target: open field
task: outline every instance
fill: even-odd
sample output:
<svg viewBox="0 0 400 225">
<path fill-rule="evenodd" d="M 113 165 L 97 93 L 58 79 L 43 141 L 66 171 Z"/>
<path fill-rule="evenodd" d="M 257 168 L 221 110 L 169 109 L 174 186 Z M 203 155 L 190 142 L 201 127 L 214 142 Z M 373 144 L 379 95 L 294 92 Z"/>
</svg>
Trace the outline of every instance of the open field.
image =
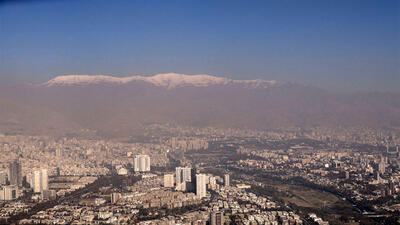
<svg viewBox="0 0 400 225">
<path fill-rule="evenodd" d="M 302 207 L 314 207 L 319 208 L 326 207 L 333 204 L 341 200 L 334 195 L 329 193 L 316 190 L 310 189 L 304 187 L 292 185 L 283 186 L 277 186 L 278 190 L 287 192 L 289 196 L 283 198 L 284 200 L 292 203 Z"/>
<path fill-rule="evenodd" d="M 346 223 L 339 218 L 351 218 L 358 214 L 357 209 L 352 206 L 349 202 L 345 201 L 330 193 L 324 191 L 313 189 L 306 187 L 298 185 L 281 184 L 275 183 L 270 186 L 276 188 L 280 194 L 278 198 L 291 205 L 294 205 L 298 208 L 304 213 L 309 212 L 314 212 L 321 216 L 332 224 L 344 224 Z"/>
</svg>

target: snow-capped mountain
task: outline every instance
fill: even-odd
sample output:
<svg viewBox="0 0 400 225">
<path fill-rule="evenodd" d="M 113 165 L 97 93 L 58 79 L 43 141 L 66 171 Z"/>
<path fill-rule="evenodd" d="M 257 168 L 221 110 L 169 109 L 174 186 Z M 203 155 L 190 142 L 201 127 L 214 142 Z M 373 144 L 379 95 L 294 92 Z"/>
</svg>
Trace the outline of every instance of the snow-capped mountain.
<svg viewBox="0 0 400 225">
<path fill-rule="evenodd" d="M 256 80 L 235 80 L 223 77 L 218 77 L 204 74 L 198 75 L 189 75 L 174 73 L 167 73 L 163 74 L 158 74 L 150 77 L 142 76 L 118 77 L 103 75 L 71 75 L 59 76 L 43 84 L 48 87 L 55 86 L 87 85 L 100 84 L 125 84 L 137 81 L 143 81 L 159 87 L 165 87 L 169 89 L 186 86 L 203 87 L 214 85 L 233 85 L 235 84 L 242 85 L 249 88 L 265 88 L 273 85 L 277 85 L 278 81 L 270 81 L 258 79 Z"/>
<path fill-rule="evenodd" d="M 7 86 L 0 83 L 0 132 L 43 134 L 53 135 L 57 133 L 77 134 L 81 131 L 96 131 L 92 135 L 113 136 L 129 136 L 144 124 L 159 123 L 173 123 L 194 126 L 204 126 L 266 129 L 270 128 L 323 126 L 328 127 L 347 126 L 400 127 L 400 94 L 382 93 L 337 94 L 326 91 L 320 88 L 293 83 L 259 80 L 237 80 L 207 75 L 187 75 L 170 73 L 151 76 L 114 77 L 101 75 L 97 76 L 79 75 L 59 76 L 41 85 L 25 85 Z"/>
</svg>

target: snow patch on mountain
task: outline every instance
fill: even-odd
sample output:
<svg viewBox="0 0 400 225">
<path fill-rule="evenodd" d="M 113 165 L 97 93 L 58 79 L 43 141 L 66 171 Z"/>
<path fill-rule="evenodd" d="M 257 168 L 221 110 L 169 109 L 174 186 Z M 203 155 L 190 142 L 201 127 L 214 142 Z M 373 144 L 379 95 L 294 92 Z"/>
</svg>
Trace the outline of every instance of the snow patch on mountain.
<svg viewBox="0 0 400 225">
<path fill-rule="evenodd" d="M 170 88 L 172 88 L 189 85 L 190 86 L 197 86 L 197 87 L 213 85 L 222 84 L 228 84 L 230 80 L 227 78 L 218 77 L 207 75 L 189 75 L 170 73 L 166 73 L 168 74 L 160 74 L 150 77 L 149 76 L 146 80 L 151 83 L 152 83 L 157 86 L 162 86 Z"/>
<path fill-rule="evenodd" d="M 63 76 L 59 76 L 45 83 L 44 85 L 49 86 L 58 86 L 79 85 L 97 84 L 104 83 L 112 83 L 121 84 L 129 82 L 131 77 L 126 77 L 122 78 L 109 76 L 101 75 L 92 75 L 94 76 L 88 75 L 67 75 Z"/>
</svg>

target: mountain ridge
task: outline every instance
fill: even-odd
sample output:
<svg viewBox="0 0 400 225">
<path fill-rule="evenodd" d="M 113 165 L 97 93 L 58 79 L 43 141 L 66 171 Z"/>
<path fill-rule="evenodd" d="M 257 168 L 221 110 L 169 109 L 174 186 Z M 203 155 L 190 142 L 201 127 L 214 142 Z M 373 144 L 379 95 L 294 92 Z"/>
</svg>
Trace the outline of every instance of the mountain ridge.
<svg viewBox="0 0 400 225">
<path fill-rule="evenodd" d="M 159 87 L 165 87 L 169 89 L 186 86 L 203 87 L 213 85 L 232 85 L 237 84 L 245 86 L 249 88 L 264 88 L 284 83 L 273 80 L 264 80 L 260 79 L 248 80 L 236 80 L 224 77 L 221 77 L 204 74 L 190 75 L 175 73 L 164 73 L 162 74 L 158 74 L 151 76 L 138 76 L 118 77 L 107 75 L 67 75 L 57 76 L 41 85 L 49 87 L 56 86 L 86 85 L 101 84 L 126 84 L 137 81 L 143 81 Z"/>
</svg>

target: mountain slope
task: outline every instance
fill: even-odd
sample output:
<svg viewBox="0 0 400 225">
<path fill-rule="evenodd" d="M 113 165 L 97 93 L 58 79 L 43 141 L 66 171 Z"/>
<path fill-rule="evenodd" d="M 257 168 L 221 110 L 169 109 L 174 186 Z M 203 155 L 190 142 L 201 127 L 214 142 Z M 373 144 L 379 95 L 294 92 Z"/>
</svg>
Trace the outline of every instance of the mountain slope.
<svg viewBox="0 0 400 225">
<path fill-rule="evenodd" d="M 78 132 L 82 128 L 73 121 L 66 119 L 65 116 L 43 105 L 32 102 L 27 102 L 17 101 L 10 97 L 0 96 L 0 133 L 19 134 L 28 134 L 32 135 L 43 134 L 55 135 L 55 136 Z"/>
</svg>

